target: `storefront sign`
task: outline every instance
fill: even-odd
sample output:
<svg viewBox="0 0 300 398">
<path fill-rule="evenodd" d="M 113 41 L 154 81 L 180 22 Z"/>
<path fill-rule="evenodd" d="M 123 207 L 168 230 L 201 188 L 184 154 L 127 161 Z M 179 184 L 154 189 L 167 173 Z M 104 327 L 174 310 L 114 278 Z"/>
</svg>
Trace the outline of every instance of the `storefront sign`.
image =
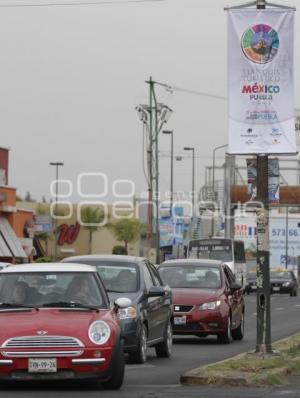
<svg viewBox="0 0 300 398">
<path fill-rule="evenodd" d="M 80 230 L 80 225 L 77 221 L 74 225 L 63 224 L 59 225 L 58 230 L 58 245 L 62 246 L 65 244 L 73 244 L 76 240 L 79 234 Z"/>
<path fill-rule="evenodd" d="M 243 9 L 237 9 L 228 11 L 228 53 L 229 65 L 228 69 L 229 77 L 228 81 L 229 111 L 229 139 L 228 154 L 291 154 L 297 152 L 296 146 L 293 95 L 293 61 L 294 11 L 274 9 L 269 10 Z"/>
</svg>

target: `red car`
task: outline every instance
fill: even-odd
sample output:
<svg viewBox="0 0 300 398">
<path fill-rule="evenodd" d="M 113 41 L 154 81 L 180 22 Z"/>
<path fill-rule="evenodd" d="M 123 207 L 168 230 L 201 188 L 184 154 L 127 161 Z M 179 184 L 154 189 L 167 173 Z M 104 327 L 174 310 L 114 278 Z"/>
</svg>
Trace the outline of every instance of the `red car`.
<svg viewBox="0 0 300 398">
<path fill-rule="evenodd" d="M 174 317 L 173 322 L 173 334 L 194 335 L 201 337 L 205 337 L 208 335 L 216 335 L 220 343 L 227 344 L 233 339 L 238 340 L 243 339 L 244 333 L 244 314 L 245 308 L 243 296 L 242 285 L 235 283 L 235 278 L 228 266 L 219 261 L 199 259 L 196 260 L 190 259 L 184 260 L 173 260 L 167 261 L 160 265 L 158 269 L 162 279 L 166 283 L 172 288 Z"/>
<path fill-rule="evenodd" d="M 99 275 L 94 267 L 75 264 L 44 264 L 15 265 L 0 271 L 0 380 L 94 380 L 107 389 L 119 389 L 122 385 L 124 373 L 124 361 L 123 346 L 117 314 L 119 308 L 124 308 L 131 305 L 131 301 L 125 297 L 116 300 L 114 308 L 111 308 L 106 292 Z"/>
</svg>

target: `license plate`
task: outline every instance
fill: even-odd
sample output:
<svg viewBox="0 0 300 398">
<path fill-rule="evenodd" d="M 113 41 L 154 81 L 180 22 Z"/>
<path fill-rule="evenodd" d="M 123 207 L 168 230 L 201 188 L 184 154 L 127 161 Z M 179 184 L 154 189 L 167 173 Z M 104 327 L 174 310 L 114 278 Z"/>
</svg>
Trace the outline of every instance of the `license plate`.
<svg viewBox="0 0 300 398">
<path fill-rule="evenodd" d="M 280 287 L 273 287 L 273 291 L 280 291 Z"/>
<path fill-rule="evenodd" d="M 253 290 L 257 290 L 257 287 L 255 286 L 251 286 L 252 291 Z"/>
<path fill-rule="evenodd" d="M 186 316 L 181 316 L 183 317 L 174 317 L 174 325 L 185 325 L 186 323 Z"/>
<path fill-rule="evenodd" d="M 31 373 L 53 373 L 57 372 L 57 363 L 56 358 L 29 358 L 28 367 L 28 372 Z"/>
</svg>

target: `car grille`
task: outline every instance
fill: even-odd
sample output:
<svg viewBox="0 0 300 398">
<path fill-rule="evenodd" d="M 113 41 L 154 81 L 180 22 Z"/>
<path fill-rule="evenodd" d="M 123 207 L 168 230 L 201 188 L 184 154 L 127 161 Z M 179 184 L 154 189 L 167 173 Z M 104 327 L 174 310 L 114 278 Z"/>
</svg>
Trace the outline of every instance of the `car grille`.
<svg viewBox="0 0 300 398">
<path fill-rule="evenodd" d="M 174 308 L 174 312 L 178 313 L 179 312 L 188 312 L 192 310 L 194 306 L 192 305 L 174 305 L 173 308 Z"/>
<path fill-rule="evenodd" d="M 5 341 L 1 347 L 1 354 L 6 357 L 12 358 L 23 357 L 43 357 L 47 356 L 56 357 L 63 357 L 78 356 L 82 354 L 84 346 L 82 342 L 74 337 L 62 336 L 24 336 L 20 337 L 15 337 Z M 48 351 L 49 348 L 55 348 L 55 350 Z"/>
<path fill-rule="evenodd" d="M 271 286 L 274 287 L 282 287 L 282 283 L 271 283 Z"/>
<path fill-rule="evenodd" d="M 21 337 L 15 337 L 5 341 L 2 347 L 9 348 L 56 348 L 61 347 L 66 348 L 70 347 L 71 348 L 80 348 L 84 347 L 83 343 L 79 340 L 73 337 L 61 336 L 25 336 Z"/>
<path fill-rule="evenodd" d="M 172 328 L 174 332 L 177 331 L 198 331 L 203 330 L 202 326 L 200 324 L 196 323 L 188 323 L 184 325 L 173 325 Z"/>
</svg>

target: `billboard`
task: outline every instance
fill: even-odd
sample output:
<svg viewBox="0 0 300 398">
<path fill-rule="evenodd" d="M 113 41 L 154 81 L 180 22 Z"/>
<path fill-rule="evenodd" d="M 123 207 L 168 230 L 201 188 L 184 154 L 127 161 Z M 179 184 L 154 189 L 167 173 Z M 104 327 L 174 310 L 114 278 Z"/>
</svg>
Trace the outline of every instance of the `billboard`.
<svg viewBox="0 0 300 398">
<path fill-rule="evenodd" d="M 293 83 L 294 10 L 276 9 L 260 10 L 252 9 L 233 9 L 228 12 L 228 73 L 229 123 L 229 140 L 228 153 L 233 154 L 293 154 L 297 153 L 295 135 Z"/>
<path fill-rule="evenodd" d="M 300 214 L 293 214 L 289 213 L 288 216 L 283 213 L 278 213 L 274 214 L 271 214 L 269 220 L 269 233 L 270 255 L 270 268 L 285 267 L 287 259 L 287 265 L 289 265 L 297 262 L 297 257 L 300 256 Z M 256 217 L 255 212 L 253 212 L 244 217 L 235 217 L 235 238 L 244 241 L 246 256 L 247 260 L 255 259 L 257 250 L 257 238 Z"/>
</svg>

